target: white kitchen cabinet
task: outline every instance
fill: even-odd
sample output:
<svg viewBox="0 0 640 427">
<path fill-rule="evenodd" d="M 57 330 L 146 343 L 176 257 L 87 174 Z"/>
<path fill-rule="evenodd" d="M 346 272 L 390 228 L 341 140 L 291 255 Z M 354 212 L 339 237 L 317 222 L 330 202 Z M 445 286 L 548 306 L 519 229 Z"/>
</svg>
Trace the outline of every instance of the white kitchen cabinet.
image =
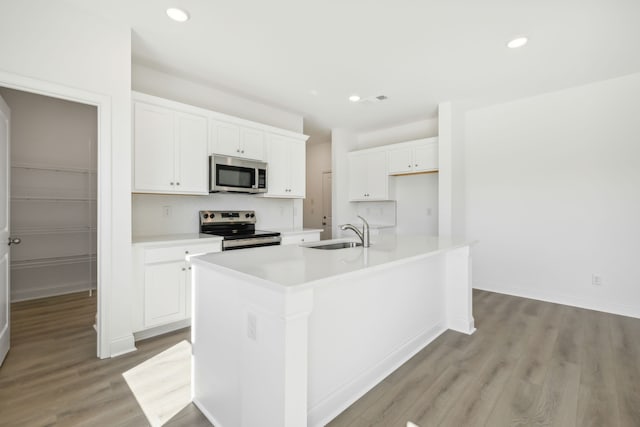
<svg viewBox="0 0 640 427">
<path fill-rule="evenodd" d="M 307 243 L 320 241 L 320 231 L 313 231 L 309 232 L 302 231 L 298 232 L 281 232 L 281 245 L 285 245 Z"/>
<path fill-rule="evenodd" d="M 231 156 L 264 161 L 265 157 L 265 132 L 261 130 L 242 126 L 237 124 L 221 122 L 216 120 L 210 120 L 210 126 L 211 130 L 210 134 L 209 149 L 209 154 L 219 154 Z"/>
<path fill-rule="evenodd" d="M 389 180 L 387 170 L 387 154 L 384 150 L 362 151 L 348 153 L 349 175 L 349 201 L 366 201 L 389 200 Z"/>
<path fill-rule="evenodd" d="M 267 158 L 268 168 L 267 177 L 268 193 L 264 194 L 265 197 L 298 198 L 304 198 L 306 189 L 305 185 L 306 179 L 306 151 L 305 140 L 274 134 L 269 134 L 267 141 Z"/>
<path fill-rule="evenodd" d="M 181 242 L 173 244 L 169 241 L 161 242 L 134 244 L 134 280 L 133 329 L 136 334 L 136 339 L 141 339 L 190 325 L 191 309 L 191 266 L 186 257 L 198 254 L 221 251 L 221 240 L 202 243 L 195 239 L 193 243 Z"/>
<path fill-rule="evenodd" d="M 188 194 L 208 194 L 207 133 L 207 120 L 205 116 L 183 112 L 166 107 L 140 102 L 134 102 L 133 135 L 133 162 L 134 166 L 133 177 L 133 192 Z"/>
<path fill-rule="evenodd" d="M 414 173 L 431 172 L 437 171 L 438 167 L 438 151 L 437 138 L 427 138 L 425 139 L 390 145 L 388 155 L 388 171 L 390 175 Z"/>
</svg>

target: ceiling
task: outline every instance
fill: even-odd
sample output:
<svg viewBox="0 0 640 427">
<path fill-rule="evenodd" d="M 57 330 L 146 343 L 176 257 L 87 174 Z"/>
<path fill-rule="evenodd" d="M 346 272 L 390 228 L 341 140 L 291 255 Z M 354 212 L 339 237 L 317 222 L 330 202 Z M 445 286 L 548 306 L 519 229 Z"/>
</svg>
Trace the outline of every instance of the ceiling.
<svg viewBox="0 0 640 427">
<path fill-rule="evenodd" d="M 304 116 L 306 133 L 318 133 L 331 128 L 371 130 L 436 116 L 438 103 L 449 100 L 488 103 L 514 99 L 640 71 L 640 24 L 640 1 L 632 0 L 321 0 L 65 0 L 91 13 L 108 16 L 132 27 L 133 61 L 236 93 Z M 192 19 L 182 24 L 171 21 L 165 15 L 166 7 L 179 7 L 188 11 Z M 530 44 L 517 50 L 508 49 L 505 44 L 517 35 L 527 35 Z M 347 98 L 354 93 L 364 98 L 386 94 L 388 101 L 351 103 Z"/>
</svg>

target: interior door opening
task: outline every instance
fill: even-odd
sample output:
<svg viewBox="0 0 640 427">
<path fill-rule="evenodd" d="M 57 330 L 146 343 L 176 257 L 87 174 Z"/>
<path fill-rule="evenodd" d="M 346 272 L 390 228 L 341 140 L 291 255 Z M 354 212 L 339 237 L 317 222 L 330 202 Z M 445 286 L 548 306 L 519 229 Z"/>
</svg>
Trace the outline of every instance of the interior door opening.
<svg viewBox="0 0 640 427">
<path fill-rule="evenodd" d="M 14 89 L 0 87 L 0 95 L 11 110 L 10 133 L 10 183 L 8 201 L 11 237 L 20 240 L 19 244 L 11 245 L 9 261 L 10 275 L 9 296 L 12 307 L 17 309 L 17 318 L 11 318 L 12 334 L 19 334 L 22 326 L 53 310 L 60 311 L 58 325 L 40 325 L 40 333 L 72 340 L 74 331 L 65 335 L 65 317 L 81 315 L 88 331 L 83 335 L 95 349 L 97 345 L 97 256 L 97 138 L 98 111 L 95 106 L 65 100 Z M 15 345 L 22 345 L 25 334 Z"/>
</svg>

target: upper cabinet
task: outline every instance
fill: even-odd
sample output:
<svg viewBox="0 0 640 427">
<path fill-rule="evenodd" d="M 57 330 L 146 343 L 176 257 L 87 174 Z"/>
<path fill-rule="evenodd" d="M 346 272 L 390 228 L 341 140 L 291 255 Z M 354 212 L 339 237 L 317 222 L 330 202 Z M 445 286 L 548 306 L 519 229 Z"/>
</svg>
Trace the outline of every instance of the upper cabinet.
<svg viewBox="0 0 640 427">
<path fill-rule="evenodd" d="M 387 155 L 386 151 L 380 150 L 365 150 L 358 152 L 352 152 L 348 154 L 349 174 L 349 201 L 377 201 L 390 199 L 389 190 L 389 180 L 387 170 Z"/>
<path fill-rule="evenodd" d="M 349 183 L 349 201 L 381 201 L 394 199 L 393 185 L 389 186 L 389 175 L 420 174 L 438 172 L 438 137 L 433 137 L 361 150 L 348 153 Z"/>
<path fill-rule="evenodd" d="M 260 194 L 265 197 L 305 198 L 306 156 L 305 146 L 308 136 L 293 132 L 184 104 L 140 93 L 133 92 L 133 193 L 209 194 L 209 155 L 218 154 L 268 162 L 267 179 L 268 193 Z"/>
<path fill-rule="evenodd" d="M 133 123 L 133 192 L 192 194 L 208 194 L 207 181 L 208 172 L 207 155 L 207 118 L 201 115 L 193 114 L 143 102 L 135 101 Z"/>
<path fill-rule="evenodd" d="M 267 138 L 267 161 L 268 165 L 267 182 L 268 193 L 264 194 L 264 197 L 299 198 L 305 198 L 306 174 L 306 152 L 305 139 L 297 138 L 275 134 L 269 134 Z"/>
<path fill-rule="evenodd" d="M 437 138 L 428 138 L 399 144 L 390 145 L 388 155 L 388 173 L 391 175 L 415 173 L 437 171 L 438 167 L 438 151 Z"/>
<path fill-rule="evenodd" d="M 210 130 L 209 153 L 221 154 L 231 156 L 244 158 L 265 161 L 265 131 L 245 127 L 231 123 L 227 123 L 212 119 L 210 122 Z"/>
</svg>

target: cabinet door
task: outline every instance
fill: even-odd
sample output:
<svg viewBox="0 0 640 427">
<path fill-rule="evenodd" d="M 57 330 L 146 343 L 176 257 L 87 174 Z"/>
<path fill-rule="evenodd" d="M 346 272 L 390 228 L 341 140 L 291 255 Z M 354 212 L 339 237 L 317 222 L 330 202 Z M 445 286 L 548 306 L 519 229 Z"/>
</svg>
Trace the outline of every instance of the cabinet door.
<svg viewBox="0 0 640 427">
<path fill-rule="evenodd" d="M 144 297 L 144 324 L 145 328 L 182 320 L 186 318 L 186 266 L 184 261 L 146 265 L 145 270 Z"/>
<path fill-rule="evenodd" d="M 415 147 L 414 152 L 414 169 L 417 171 L 423 171 L 438 170 L 438 147 L 437 143 L 430 142 L 430 143 L 420 145 Z"/>
<path fill-rule="evenodd" d="M 290 166 L 288 162 L 289 154 L 289 142 L 286 138 L 270 134 L 268 144 L 268 171 L 267 176 L 268 192 L 268 196 L 289 196 L 289 178 L 290 174 L 289 170 Z"/>
<path fill-rule="evenodd" d="M 388 170 L 389 174 L 402 173 L 406 173 L 414 171 L 413 162 L 413 151 L 411 147 L 406 147 L 398 149 L 393 149 L 389 152 L 388 163 Z"/>
<path fill-rule="evenodd" d="M 367 200 L 388 200 L 388 183 L 389 179 L 387 169 L 387 152 L 375 152 L 367 154 Z"/>
<path fill-rule="evenodd" d="M 176 148 L 176 167 L 178 171 L 176 178 L 176 190 L 181 193 L 196 194 L 208 194 L 208 184 L 207 127 L 207 122 L 206 118 L 200 116 L 178 113 L 176 116 L 176 131 L 177 135 Z"/>
<path fill-rule="evenodd" d="M 349 201 L 367 200 L 367 175 L 368 171 L 367 162 L 368 156 L 365 154 L 348 154 L 349 178 Z"/>
<path fill-rule="evenodd" d="M 245 128 L 241 130 L 241 140 L 239 157 L 264 161 L 265 157 L 264 153 L 265 141 L 265 133 L 262 131 Z"/>
<path fill-rule="evenodd" d="M 293 140 L 289 142 L 289 156 L 288 167 L 290 168 L 289 187 L 289 196 L 300 198 L 304 198 L 306 193 L 306 143 Z"/>
<path fill-rule="evenodd" d="M 142 103 L 135 103 L 134 112 L 134 174 L 133 191 L 152 191 L 173 192 L 175 188 L 174 169 L 175 165 L 174 156 L 174 122 L 173 111 L 164 108 Z"/>
<path fill-rule="evenodd" d="M 210 154 L 220 154 L 232 156 L 240 156 L 240 128 L 236 125 L 228 123 L 212 121 L 211 126 L 212 126 L 210 150 Z"/>
</svg>

